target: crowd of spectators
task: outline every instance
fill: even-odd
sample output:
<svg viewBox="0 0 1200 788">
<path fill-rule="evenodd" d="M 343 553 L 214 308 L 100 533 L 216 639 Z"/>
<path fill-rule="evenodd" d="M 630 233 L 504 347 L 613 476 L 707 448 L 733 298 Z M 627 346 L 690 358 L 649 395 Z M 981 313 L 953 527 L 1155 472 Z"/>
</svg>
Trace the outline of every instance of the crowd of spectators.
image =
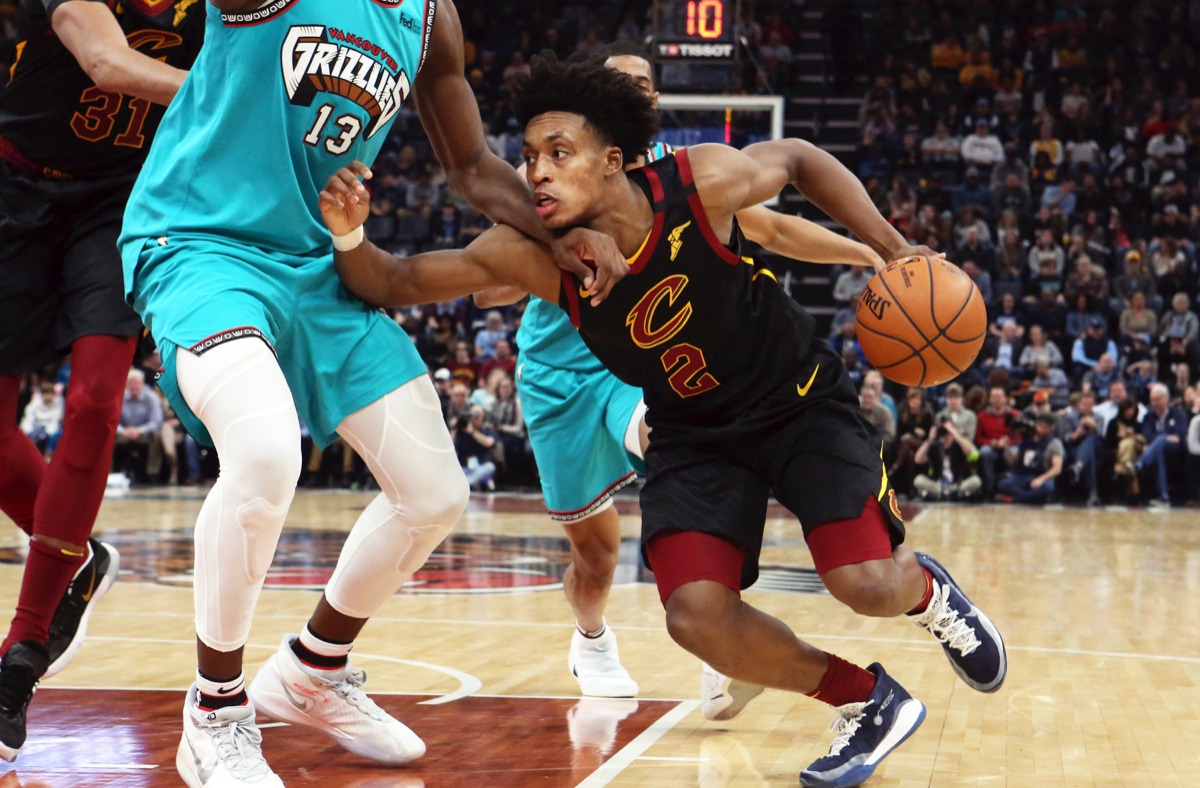
<svg viewBox="0 0 1200 788">
<path fill-rule="evenodd" d="M 895 435 L 887 449 L 901 490 L 929 497 L 1002 497 L 1020 502 L 1129 500 L 1161 505 L 1200 498 L 1200 345 L 1200 264 L 1200 96 L 1197 64 L 1200 3 L 1094 0 L 988 2 L 929 0 L 878 5 L 870 24 L 873 58 L 859 116 L 862 136 L 853 163 L 879 210 L 912 241 L 946 252 L 976 283 L 989 310 L 988 335 L 978 361 L 953 387 L 922 392 L 892 391 L 901 404 L 883 419 L 878 393 L 863 391 L 862 408 Z M 835 319 L 833 340 L 863 367 L 849 307 L 866 282 L 852 271 L 835 280 L 834 297 L 845 308 Z M 973 426 L 951 418 L 962 398 L 977 418 Z"/>
<path fill-rule="evenodd" d="M 830 337 L 862 391 L 863 411 L 884 434 L 893 479 L 901 493 L 936 498 L 975 498 L 1184 501 L 1198 498 L 1200 333 L 1197 246 L 1200 242 L 1200 106 L 1195 28 L 1200 2 L 1085 0 L 928 0 L 865 4 L 828 3 L 822 31 L 830 37 L 830 89 L 853 92 L 855 76 L 869 77 L 859 115 L 861 142 L 850 160 L 880 211 L 912 241 L 945 251 L 975 280 L 989 309 L 988 338 L 977 363 L 952 386 L 906 393 L 871 370 L 856 341 L 852 305 L 870 278 L 863 268 L 834 273 L 833 297 L 840 306 Z M 463 466 L 476 488 L 537 482 L 513 377 L 522 304 L 485 313 L 466 300 L 395 312 L 430 367 Z M 557 4 L 535 0 L 517 7 L 477 4 L 462 8 L 468 77 L 478 99 L 490 148 L 512 162 L 519 156 L 519 136 L 508 106 L 509 86 L 538 50 L 586 54 L 615 39 L 643 39 L 648 31 L 649 1 Z M 490 224 L 450 191 L 411 108 L 403 109 L 376 165 L 368 232 L 378 244 L 399 254 L 465 245 Z M 216 465 L 162 401 L 156 415 L 134 373 L 117 442 L 117 467 L 142 480 L 188 482 L 212 476 Z M 742 90 L 788 94 L 795 87 L 798 2 L 745 0 L 737 28 L 751 48 Z M 23 427 L 48 454 L 61 428 L 61 395 L 70 363 L 55 375 L 30 378 Z M 348 445 L 306 449 L 305 484 L 369 486 L 370 478 Z M 12 55 L 13 1 L 0 0 L 0 60 Z M 152 354 L 141 366 L 145 380 L 158 368 Z"/>
</svg>

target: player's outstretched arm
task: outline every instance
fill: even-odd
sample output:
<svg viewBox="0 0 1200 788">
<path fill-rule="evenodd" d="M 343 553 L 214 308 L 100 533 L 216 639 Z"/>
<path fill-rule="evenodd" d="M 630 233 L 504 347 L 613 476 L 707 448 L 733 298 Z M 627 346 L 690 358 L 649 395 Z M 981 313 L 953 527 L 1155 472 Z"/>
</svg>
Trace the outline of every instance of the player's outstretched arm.
<svg viewBox="0 0 1200 788">
<path fill-rule="evenodd" d="M 737 218 L 741 229 L 747 238 L 774 253 L 794 259 L 817 263 L 862 265 L 882 269 L 886 263 L 880 255 L 867 246 L 800 217 L 787 215 L 759 205 L 737 212 Z"/>
<path fill-rule="evenodd" d="M 182 85 L 187 72 L 168 65 L 130 48 L 124 32 L 107 4 L 96 2 L 64 2 L 52 12 L 51 23 L 53 30 L 96 86 L 107 92 L 130 95 L 163 105 L 169 104 Z"/>
<path fill-rule="evenodd" d="M 878 212 L 859 180 L 834 157 L 809 143 L 798 139 L 782 139 L 754 144 L 740 151 L 725 145 L 706 144 L 689 148 L 689 158 L 702 203 L 714 228 L 726 224 L 730 215 L 773 198 L 789 184 L 793 185 L 821 210 L 850 231 L 884 259 L 890 261 L 909 254 L 938 254 L 924 247 L 914 247 Z"/>
<path fill-rule="evenodd" d="M 461 23 L 452 0 L 443 0 L 438 5 L 426 62 L 414 86 L 414 97 L 417 109 L 436 156 L 445 169 L 450 186 L 492 221 L 512 226 L 549 247 L 557 264 L 576 275 L 595 296 L 592 302 L 597 305 L 628 270 L 628 264 L 614 241 L 604 234 L 584 228 L 575 228 L 560 236 L 551 235 L 535 212 L 529 188 L 512 167 L 488 149 L 478 106 L 473 92 L 465 77 L 464 50 Z M 584 263 L 585 259 L 595 263 L 596 272 Z"/>
<path fill-rule="evenodd" d="M 335 261 L 338 274 L 347 290 L 372 305 L 382 307 L 404 306 L 451 300 L 494 286 L 515 286 L 557 302 L 561 279 L 558 269 L 544 246 L 506 225 L 497 225 L 481 235 L 466 249 L 431 252 L 407 258 L 399 258 L 377 247 L 362 235 L 362 226 L 370 212 L 370 196 L 359 177 L 369 179 L 372 173 L 363 163 L 355 162 L 333 175 L 318 198 L 322 216 L 335 240 Z"/>
</svg>

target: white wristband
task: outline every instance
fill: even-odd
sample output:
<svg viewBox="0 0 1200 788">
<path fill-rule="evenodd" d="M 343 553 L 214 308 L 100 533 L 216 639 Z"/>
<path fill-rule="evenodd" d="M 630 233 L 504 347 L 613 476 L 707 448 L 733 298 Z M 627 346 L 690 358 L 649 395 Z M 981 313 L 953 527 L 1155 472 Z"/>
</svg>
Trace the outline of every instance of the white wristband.
<svg viewBox="0 0 1200 788">
<path fill-rule="evenodd" d="M 332 235 L 332 240 L 335 250 L 342 252 L 352 251 L 363 243 L 365 239 L 365 235 L 363 227 L 361 225 L 349 233 L 340 236 Z"/>
</svg>

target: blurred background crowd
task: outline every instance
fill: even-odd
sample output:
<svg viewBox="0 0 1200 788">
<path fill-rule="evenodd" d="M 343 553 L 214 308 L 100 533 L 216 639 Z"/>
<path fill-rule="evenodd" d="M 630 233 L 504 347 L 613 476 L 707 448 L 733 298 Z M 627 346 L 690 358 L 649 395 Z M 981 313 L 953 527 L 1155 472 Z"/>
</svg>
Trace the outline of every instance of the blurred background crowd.
<svg viewBox="0 0 1200 788">
<path fill-rule="evenodd" d="M 990 312 L 988 339 L 976 364 L 949 387 L 901 390 L 870 369 L 857 343 L 853 307 L 871 271 L 833 268 L 785 281 L 793 298 L 814 308 L 861 389 L 863 413 L 881 430 L 894 484 L 903 494 L 935 499 L 998 499 L 1033 502 L 1186 504 L 1200 498 L 1200 262 L 1200 69 L 1200 0 L 912 0 L 896 2 L 745 0 L 736 27 L 746 51 L 733 82 L 744 92 L 786 96 L 790 131 L 835 152 L 861 179 L 877 207 L 910 240 L 944 251 L 976 281 Z M 522 304 L 485 313 L 467 299 L 395 313 L 430 366 L 464 466 L 478 489 L 533 486 L 537 478 L 513 381 Z M 649 1 L 481 3 L 461 1 L 469 74 L 493 151 L 514 162 L 519 154 L 519 132 L 508 108 L 509 85 L 538 50 L 587 55 L 614 39 L 644 40 L 648 33 Z M 414 114 L 406 109 L 375 168 L 368 235 L 397 254 L 465 245 L 490 224 L 449 191 Z M 130 378 L 115 464 L 142 482 L 201 482 L 215 471 L 213 459 L 185 434 L 152 387 L 158 359 L 151 351 Z M 69 363 L 28 380 L 23 428 L 51 453 L 61 424 L 63 388 L 69 381 Z M 370 479 L 347 446 L 309 452 L 304 482 L 311 485 L 365 485 Z M 0 0 L 0 63 L 12 60 L 15 40 L 13 0 Z"/>
</svg>

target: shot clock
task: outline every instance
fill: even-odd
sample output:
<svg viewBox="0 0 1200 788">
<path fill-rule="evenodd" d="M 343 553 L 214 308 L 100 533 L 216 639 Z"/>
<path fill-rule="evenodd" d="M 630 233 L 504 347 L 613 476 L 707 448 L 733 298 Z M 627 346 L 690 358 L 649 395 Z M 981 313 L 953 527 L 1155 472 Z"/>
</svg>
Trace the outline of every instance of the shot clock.
<svg viewBox="0 0 1200 788">
<path fill-rule="evenodd" d="M 659 0 L 655 4 L 655 29 L 654 44 L 655 54 L 660 61 L 680 60 L 716 63 L 732 63 L 737 57 L 737 43 L 734 32 L 739 0 Z"/>
</svg>

